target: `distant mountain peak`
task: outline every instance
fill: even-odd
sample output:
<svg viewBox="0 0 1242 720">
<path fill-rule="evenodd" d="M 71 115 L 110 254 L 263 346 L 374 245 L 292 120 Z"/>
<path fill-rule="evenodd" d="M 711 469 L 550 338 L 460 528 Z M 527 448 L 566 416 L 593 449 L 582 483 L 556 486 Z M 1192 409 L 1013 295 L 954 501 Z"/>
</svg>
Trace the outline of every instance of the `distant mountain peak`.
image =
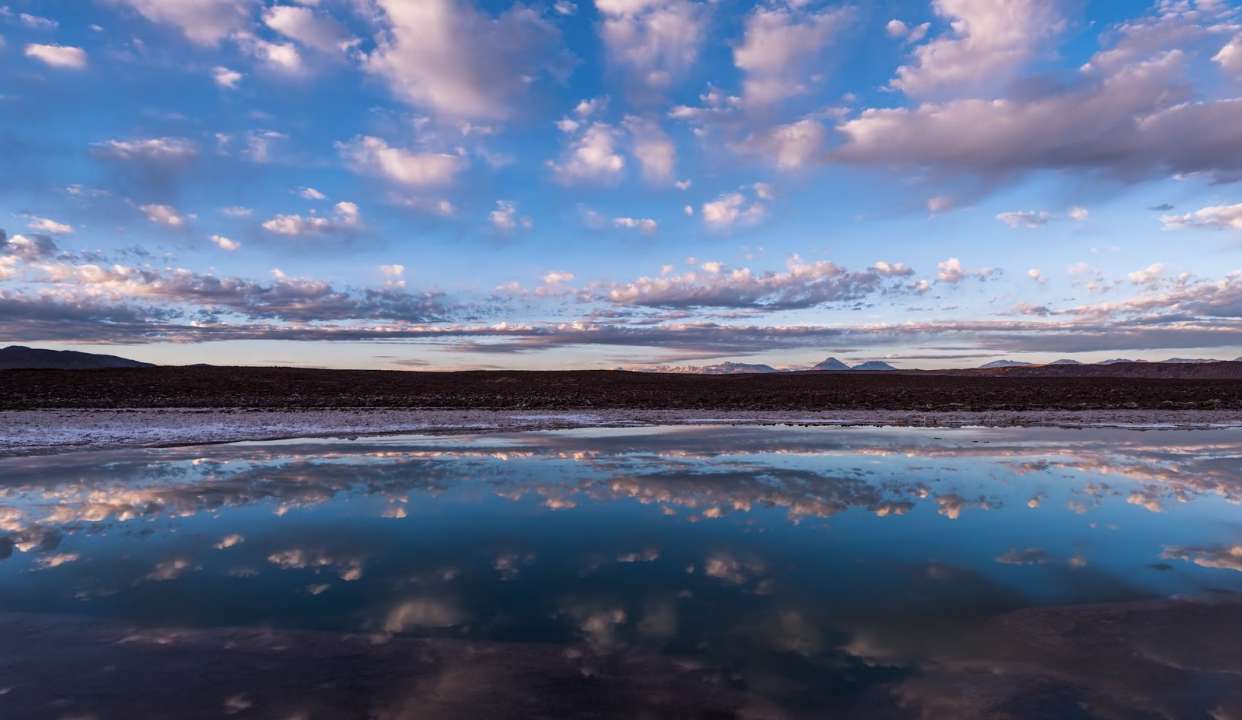
<svg viewBox="0 0 1242 720">
<path fill-rule="evenodd" d="M 988 369 L 1012 367 L 1023 367 L 1032 366 L 1033 363 L 1022 361 L 1003 359 L 989 362 L 979 367 L 982 369 Z"/>
<path fill-rule="evenodd" d="M 1071 359 L 1059 359 L 1048 364 L 1052 365 L 1080 365 L 1083 364 L 1079 361 Z"/>
<path fill-rule="evenodd" d="M 847 370 L 851 369 L 848 365 L 834 357 L 830 357 L 810 368 L 813 370 Z"/>
<path fill-rule="evenodd" d="M 895 371 L 897 368 L 883 361 L 867 361 L 854 366 L 849 369 L 856 371 L 868 371 L 872 372 L 881 371 Z"/>
</svg>

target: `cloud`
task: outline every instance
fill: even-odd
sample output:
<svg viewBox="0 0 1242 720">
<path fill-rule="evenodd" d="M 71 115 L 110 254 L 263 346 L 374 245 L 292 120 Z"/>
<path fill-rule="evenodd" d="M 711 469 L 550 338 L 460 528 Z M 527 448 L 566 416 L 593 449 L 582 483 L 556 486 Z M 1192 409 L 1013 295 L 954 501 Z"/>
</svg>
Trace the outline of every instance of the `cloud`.
<svg viewBox="0 0 1242 720">
<path fill-rule="evenodd" d="M 169 205 L 161 204 L 147 204 L 139 206 L 139 210 L 143 213 L 150 222 L 172 229 L 182 228 L 186 223 L 186 217 L 175 208 Z"/>
<path fill-rule="evenodd" d="M 1089 217 L 1089 211 L 1087 208 L 1079 206 L 1075 206 L 1070 208 L 1067 214 L 1070 219 L 1076 222 L 1081 222 L 1086 221 Z"/>
<path fill-rule="evenodd" d="M 305 68 L 301 54 L 293 43 L 272 42 L 249 33 L 237 33 L 234 37 L 242 51 L 266 65 L 272 70 L 281 73 L 292 75 L 302 73 Z"/>
<path fill-rule="evenodd" d="M 631 135 L 633 153 L 639 161 L 643 177 L 648 182 L 659 184 L 666 184 L 674 178 L 677 153 L 676 147 L 656 121 L 627 115 L 622 124 Z"/>
<path fill-rule="evenodd" d="M 559 161 L 549 161 L 549 165 L 559 181 L 565 184 L 572 184 L 578 181 L 601 182 L 614 182 L 622 176 L 625 166 L 625 160 L 619 153 L 617 147 L 619 137 L 615 128 L 605 123 L 594 123 L 572 142 Z"/>
<path fill-rule="evenodd" d="M 401 148 L 391 147 L 382 139 L 370 136 L 359 136 L 350 141 L 336 144 L 338 151 L 349 167 L 357 172 L 382 177 L 407 186 L 431 186 L 451 184 L 463 167 L 463 160 L 458 156 L 440 153 L 417 153 Z"/>
<path fill-rule="evenodd" d="M 973 279 L 987 280 L 999 275 L 999 270 L 992 268 L 965 269 L 958 258 L 952 257 L 937 263 L 937 280 L 942 283 L 957 284 L 967 279 Z"/>
<path fill-rule="evenodd" d="M 803 1 L 755 8 L 746 19 L 743 42 L 734 49 L 734 64 L 744 74 L 743 97 L 747 104 L 765 105 L 808 92 L 811 88 L 805 83 L 808 78 L 815 79 L 815 71 L 823 68 L 823 52 L 853 19 L 853 8 L 827 8 L 817 11 L 809 11 Z"/>
<path fill-rule="evenodd" d="M 1143 286 L 1154 286 L 1159 282 L 1165 270 L 1165 266 L 1161 263 L 1155 263 L 1142 270 L 1129 273 L 1128 278 L 1131 284 Z"/>
<path fill-rule="evenodd" d="M 246 27 L 251 20 L 253 9 L 257 4 L 257 0 L 116 0 L 135 10 L 151 22 L 176 26 L 192 42 L 202 45 L 215 45 L 232 33 Z"/>
<path fill-rule="evenodd" d="M 321 216 L 312 211 L 309 215 L 289 214 L 280 214 L 262 223 L 262 228 L 271 233 L 293 237 L 311 235 L 324 235 L 354 232 L 359 226 L 360 219 L 357 205 L 351 202 L 343 201 L 337 203 L 333 208 L 333 215 L 329 217 Z"/>
<path fill-rule="evenodd" d="M 947 94 L 961 96 L 990 90 L 999 82 L 1009 79 L 1038 53 L 1048 41 L 1063 31 L 1066 25 L 1057 2 L 1048 0 L 1009 0 L 1002 2 L 987 0 L 933 0 L 932 10 L 950 23 L 951 31 L 915 48 L 911 64 L 900 66 L 890 86 L 914 98 Z"/>
<path fill-rule="evenodd" d="M 844 141 L 829 154 L 832 161 L 858 165 L 930 170 L 942 174 L 963 174 L 991 179 L 1041 169 L 1103 171 L 1122 181 L 1134 181 L 1165 173 L 1202 173 L 1227 179 L 1242 171 L 1242 157 L 1235 150 L 1242 145 L 1242 99 L 1192 101 L 1182 80 L 1187 57 L 1177 49 L 1104 75 L 1084 74 L 1075 81 L 1044 93 L 997 100 L 965 99 L 919 105 L 912 108 L 870 109 L 836 126 Z"/>
<path fill-rule="evenodd" d="M 613 221 L 613 225 L 618 228 L 639 230 L 648 234 L 655 232 L 658 228 L 658 224 L 654 219 L 650 218 L 616 217 Z"/>
<path fill-rule="evenodd" d="M 57 21 L 47 18 L 26 13 L 18 13 L 18 18 L 22 25 L 34 30 L 45 31 L 49 31 L 57 29 L 60 25 Z"/>
<path fill-rule="evenodd" d="M 4 230 L 0 230 L 0 256 L 16 257 L 28 261 L 37 260 L 52 257 L 58 250 L 57 245 L 53 239 L 45 235 L 28 235 L 16 234 L 9 237 Z"/>
<path fill-rule="evenodd" d="M 198 153 L 197 145 L 185 138 L 173 137 L 155 137 L 129 140 L 110 140 L 92 145 L 92 151 L 97 157 L 126 161 L 170 162 L 182 162 L 196 157 Z"/>
<path fill-rule="evenodd" d="M 728 229 L 737 225 L 752 225 L 761 221 L 766 214 L 766 206 L 761 202 L 771 195 L 765 184 L 756 183 L 752 188 L 754 199 L 748 199 L 743 191 L 722 194 L 715 200 L 703 204 L 700 213 L 705 223 L 711 228 L 721 230 Z"/>
<path fill-rule="evenodd" d="M 51 219 L 32 215 L 28 217 L 27 228 L 31 231 L 53 235 L 60 235 L 69 234 L 74 232 L 73 226 L 55 221 Z"/>
<path fill-rule="evenodd" d="M 1221 69 L 1235 79 L 1242 80 L 1242 33 L 1236 35 L 1213 56 L 1213 61 L 1220 65 Z"/>
<path fill-rule="evenodd" d="M 819 121 L 811 118 L 806 118 L 787 124 L 779 125 L 757 136 L 752 136 L 738 146 L 738 149 L 763 156 L 781 169 L 795 169 L 810 165 L 815 165 L 820 162 L 827 137 L 827 131 Z"/>
<path fill-rule="evenodd" d="M 930 22 L 925 22 L 911 28 L 906 22 L 899 19 L 891 19 L 885 26 L 885 31 L 888 36 L 892 38 L 902 38 L 907 42 L 912 43 L 916 43 L 922 40 L 926 35 L 930 27 Z"/>
<path fill-rule="evenodd" d="M 533 78 L 559 70 L 560 31 L 531 8 L 518 3 L 495 17 L 474 9 L 469 2 L 456 3 L 449 0 L 376 0 L 382 25 L 373 50 L 364 60 L 364 69 L 387 80 L 393 92 L 408 103 L 448 116 L 475 118 L 504 119 L 520 106 Z"/>
<path fill-rule="evenodd" d="M 77 47 L 48 44 L 27 44 L 24 53 L 26 57 L 35 59 L 51 67 L 56 68 L 80 70 L 87 68 L 87 53 L 82 49 Z"/>
<path fill-rule="evenodd" d="M 520 216 L 515 202 L 506 200 L 497 200 L 495 209 L 490 212 L 488 218 L 492 226 L 497 230 L 503 233 L 508 233 L 520 229 L 530 230 L 533 226 L 533 222 L 530 217 Z"/>
<path fill-rule="evenodd" d="M 235 89 L 244 78 L 243 74 L 223 66 L 215 66 L 212 70 L 212 77 L 217 86 L 228 89 Z"/>
<path fill-rule="evenodd" d="M 1039 268 L 1031 268 L 1027 271 L 1027 275 L 1030 279 L 1039 284 L 1046 284 L 1048 280 L 1047 279 Z"/>
<path fill-rule="evenodd" d="M 214 234 L 210 236 L 209 240 L 220 249 L 229 252 L 237 251 L 241 246 L 241 244 L 225 236 L 217 234 Z"/>
<path fill-rule="evenodd" d="M 1205 568 L 1232 570 L 1242 573 L 1242 545 L 1235 546 L 1191 547 L 1170 546 L 1165 548 L 1161 556 L 1166 559 L 1176 559 L 1191 562 Z"/>
<path fill-rule="evenodd" d="M 831 303 L 856 302 L 881 291 L 894 289 L 890 279 L 905 277 L 913 273 L 904 264 L 881 262 L 865 270 L 852 272 L 829 261 L 806 262 L 796 255 L 788 260 L 785 271 L 757 273 L 748 268 L 729 268 L 715 262 L 701 263 L 701 270 L 681 274 L 665 273 L 657 277 L 642 277 L 632 282 L 606 284 L 600 287 L 600 298 L 616 304 L 665 308 L 695 308 L 702 307 L 751 308 L 774 310 L 805 308 Z"/>
<path fill-rule="evenodd" d="M 1179 215 L 1163 215 L 1160 219 L 1165 228 L 1172 229 L 1185 229 L 1189 228 L 1200 229 L 1231 230 L 1242 231 L 1242 203 L 1232 205 L 1210 206 L 1188 213 Z"/>
<path fill-rule="evenodd" d="M 1041 227 L 1047 224 L 1050 219 L 1050 215 L 1046 212 L 1042 211 L 1014 211 L 1012 212 L 1003 212 L 997 215 L 996 218 L 1007 225 L 1012 228 L 1034 228 Z"/>
<path fill-rule="evenodd" d="M 263 15 L 264 24 L 281 35 L 321 52 L 339 54 L 360 42 L 334 19 L 329 16 L 317 13 L 309 7 L 279 5 L 267 9 Z"/>
<path fill-rule="evenodd" d="M 696 63 L 704 37 L 708 18 L 708 6 L 691 0 L 596 0 L 596 6 L 602 16 L 600 31 L 610 62 L 625 71 L 638 86 L 655 91 L 668 90 Z"/>
<path fill-rule="evenodd" d="M 320 191 L 312 187 L 303 187 L 298 190 L 298 195 L 303 198 L 309 200 L 318 201 L 326 199 L 326 196 Z"/>
</svg>

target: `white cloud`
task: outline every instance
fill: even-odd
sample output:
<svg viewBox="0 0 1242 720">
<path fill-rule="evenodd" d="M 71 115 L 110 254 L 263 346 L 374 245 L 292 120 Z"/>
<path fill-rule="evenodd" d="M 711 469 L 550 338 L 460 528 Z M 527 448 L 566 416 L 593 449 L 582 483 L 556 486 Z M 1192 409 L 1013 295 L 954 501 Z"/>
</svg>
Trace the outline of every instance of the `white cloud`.
<svg viewBox="0 0 1242 720">
<path fill-rule="evenodd" d="M 991 268 L 967 269 L 963 267 L 961 261 L 955 257 L 951 257 L 943 261 L 937 263 L 937 280 L 944 283 L 957 284 L 965 280 L 973 278 L 987 280 L 999 274 L 998 270 Z"/>
<path fill-rule="evenodd" d="M 49 218 L 34 216 L 29 216 L 29 221 L 26 227 L 35 232 L 57 235 L 68 234 L 74 232 L 74 228 L 70 225 L 58 222 Z"/>
<path fill-rule="evenodd" d="M 1242 80 L 1242 33 L 1234 37 L 1211 58 L 1227 73 L 1236 79 Z"/>
<path fill-rule="evenodd" d="M 243 74 L 223 66 L 215 66 L 212 70 L 212 77 L 217 86 L 228 89 L 235 89 L 244 78 Z"/>
<path fill-rule="evenodd" d="M 522 105 L 521 98 L 527 94 L 532 79 L 556 68 L 561 37 L 557 29 L 531 8 L 518 3 L 496 17 L 477 11 L 469 4 L 445 0 L 375 0 L 384 26 L 373 51 L 365 58 L 364 69 L 386 79 L 395 94 L 413 104 L 448 116 L 491 118 L 505 118 Z"/>
<path fill-rule="evenodd" d="M 241 244 L 225 236 L 217 234 L 212 234 L 209 239 L 214 244 L 220 249 L 229 252 L 238 250 L 241 246 Z"/>
<path fill-rule="evenodd" d="M 561 182 L 569 184 L 579 180 L 602 182 L 614 181 L 620 178 L 624 170 L 625 160 L 617 151 L 618 134 L 614 127 L 603 123 L 594 123 L 578 138 L 569 147 L 559 162 L 549 161 L 549 165 Z"/>
<path fill-rule="evenodd" d="M 171 161 L 183 161 L 194 157 L 198 154 L 197 146 L 189 139 L 174 137 L 157 137 L 128 140 L 110 140 L 92 145 L 96 154 L 113 159 L 126 160 Z"/>
<path fill-rule="evenodd" d="M 1165 215 L 1161 217 L 1161 221 L 1166 228 L 1175 229 L 1195 228 L 1204 229 L 1221 229 L 1242 231 L 1242 203 L 1232 205 L 1210 206 L 1188 213 L 1179 215 Z"/>
<path fill-rule="evenodd" d="M 177 229 L 183 227 L 186 223 L 186 218 L 174 207 L 163 204 L 146 204 L 138 207 L 150 222 L 169 228 Z"/>
<path fill-rule="evenodd" d="M 688 0 L 596 0 L 596 6 L 603 17 L 600 32 L 612 63 L 626 70 L 637 84 L 655 90 L 667 90 L 696 63 L 705 32 L 708 14 L 706 5 Z"/>
<path fill-rule="evenodd" d="M 520 229 L 529 229 L 534 226 L 530 217 L 520 216 L 515 202 L 506 200 L 497 200 L 496 208 L 489 213 L 489 221 L 494 228 L 501 232 L 507 233 Z"/>
<path fill-rule="evenodd" d="M 1150 287 L 1158 284 L 1163 274 L 1165 267 L 1162 263 L 1154 263 L 1146 268 L 1128 274 L 1128 278 L 1131 284 L 1142 286 Z"/>
<path fill-rule="evenodd" d="M 152 22 L 172 25 L 178 28 L 193 42 L 203 45 L 214 45 L 234 32 L 244 29 L 250 22 L 257 0 L 117 0 L 131 7 Z"/>
<path fill-rule="evenodd" d="M 378 268 L 382 274 L 389 277 L 400 277 L 404 275 L 405 267 L 400 264 L 390 264 L 388 265 L 382 265 Z"/>
<path fill-rule="evenodd" d="M 292 43 L 272 42 L 249 33 L 240 33 L 234 36 L 240 48 L 255 59 L 265 64 L 274 71 L 293 75 L 301 73 L 304 69 L 303 59 L 296 46 Z"/>
<path fill-rule="evenodd" d="M 1047 279 L 1039 268 L 1032 268 L 1027 271 L 1027 276 L 1038 284 L 1046 284 Z"/>
<path fill-rule="evenodd" d="M 1079 206 L 1075 206 L 1070 208 L 1067 214 L 1070 219 L 1076 222 L 1081 222 L 1086 221 L 1089 217 L 1089 211 L 1087 208 Z"/>
<path fill-rule="evenodd" d="M 249 217 L 253 214 L 253 210 L 251 208 L 236 206 L 221 208 L 220 212 L 225 215 L 232 218 L 244 218 Z"/>
<path fill-rule="evenodd" d="M 47 18 L 26 13 L 18 13 L 18 20 L 25 26 L 34 30 L 49 31 L 57 29 L 60 25 L 57 21 Z"/>
<path fill-rule="evenodd" d="M 899 67 L 891 85 L 910 96 L 921 97 L 948 93 L 959 97 L 989 90 L 997 83 L 1008 79 L 1034 57 L 1050 39 L 1060 33 L 1066 25 L 1055 0 L 933 0 L 932 7 L 937 15 L 949 21 L 952 31 L 915 48 L 913 63 Z"/>
<path fill-rule="evenodd" d="M 615 227 L 627 229 L 636 229 L 648 234 L 655 232 L 658 228 L 658 224 L 654 219 L 648 218 L 619 217 L 612 220 Z"/>
<path fill-rule="evenodd" d="M 577 10 L 576 4 L 570 0 L 556 0 L 553 5 L 554 11 L 563 16 L 567 16 L 574 15 Z"/>
<path fill-rule="evenodd" d="M 677 153 L 676 146 L 658 124 L 654 121 L 633 116 L 627 116 L 623 123 L 631 136 L 633 151 L 639 162 L 644 179 L 649 182 L 663 184 L 669 182 L 674 177 Z"/>
<path fill-rule="evenodd" d="M 925 22 L 911 28 L 905 21 L 897 19 L 892 19 L 886 24 L 885 29 L 887 35 L 892 38 L 901 38 L 910 43 L 918 43 L 925 37 L 930 28 L 930 22 Z"/>
<path fill-rule="evenodd" d="M 345 162 L 357 172 L 379 176 L 407 186 L 420 186 L 451 184 L 464 164 L 460 157 L 442 153 L 419 153 L 404 149 L 390 146 L 381 138 L 369 136 L 359 136 L 348 142 L 338 143 L 337 148 Z"/>
<path fill-rule="evenodd" d="M 1012 228 L 1035 228 L 1044 226 L 1049 222 L 1050 218 L 1049 212 L 1041 211 L 1013 211 L 1000 213 L 995 218 Z"/>
<path fill-rule="evenodd" d="M 759 136 L 747 139 L 738 149 L 758 154 L 768 159 L 781 169 L 796 169 L 819 162 L 822 157 L 827 134 L 825 129 L 821 123 L 811 118 L 805 118 L 792 123 L 777 126 Z"/>
<path fill-rule="evenodd" d="M 734 63 L 744 73 L 743 96 L 748 104 L 768 104 L 808 92 L 810 88 L 804 83 L 808 77 L 814 79 L 814 70 L 822 66 L 822 55 L 827 46 L 847 25 L 854 14 L 851 8 L 826 8 L 816 12 L 805 10 L 803 2 L 791 2 L 785 6 L 758 7 L 747 18 L 743 43 L 734 49 Z"/>
<path fill-rule="evenodd" d="M 769 195 L 764 184 L 756 184 L 755 199 L 748 200 L 742 192 L 723 193 L 716 200 L 702 204 L 701 213 L 704 222 L 713 229 L 727 229 L 737 225 L 752 225 L 762 220 L 767 210 L 760 200 Z"/>
<path fill-rule="evenodd" d="M 309 7 L 283 6 L 275 6 L 268 9 L 263 16 L 264 23 L 274 31 L 305 46 L 327 53 L 342 53 L 357 43 L 358 39 L 350 35 L 347 30 L 334 19 L 326 15 L 317 13 Z"/>
<path fill-rule="evenodd" d="M 886 34 L 890 37 L 898 38 L 903 37 L 909 32 L 909 28 L 906 23 L 898 19 L 890 19 L 885 27 Z"/>
<path fill-rule="evenodd" d="M 26 57 L 36 59 L 51 67 L 69 69 L 84 69 L 87 65 L 87 54 L 83 49 L 76 47 L 51 44 L 27 44 L 24 53 Z"/>
<path fill-rule="evenodd" d="M 926 205 L 929 212 L 933 214 L 937 214 L 951 209 L 956 206 L 956 200 L 950 196 L 940 195 L 928 199 Z"/>
<path fill-rule="evenodd" d="M 298 194 L 305 199 L 317 201 L 326 199 L 326 196 L 320 191 L 312 187 L 304 187 L 298 190 Z"/>
<path fill-rule="evenodd" d="M 323 235 L 350 232 L 359 226 L 360 219 L 357 205 L 351 202 L 343 201 L 334 205 L 332 217 L 321 216 L 313 212 L 306 216 L 295 214 L 285 214 L 277 215 L 261 224 L 263 229 L 275 234 L 288 236 Z"/>
</svg>

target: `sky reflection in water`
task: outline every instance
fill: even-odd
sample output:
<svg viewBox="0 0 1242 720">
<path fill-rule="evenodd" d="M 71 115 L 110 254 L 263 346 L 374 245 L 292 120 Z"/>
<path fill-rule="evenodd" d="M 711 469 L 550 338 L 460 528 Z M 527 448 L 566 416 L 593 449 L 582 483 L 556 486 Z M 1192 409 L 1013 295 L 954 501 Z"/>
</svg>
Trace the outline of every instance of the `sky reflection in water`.
<svg viewBox="0 0 1242 720">
<path fill-rule="evenodd" d="M 877 717 L 965 711 L 926 691 L 928 676 L 954 668 L 935 688 L 964 681 L 964 662 L 995 668 L 1004 654 L 977 641 L 1026 609 L 1092 603 L 1156 602 L 1176 596 L 1229 600 L 1242 586 L 1242 431 L 808 429 L 681 427 L 492 435 L 257 443 L 0 460 L 0 611 L 74 616 L 133 628 L 198 630 L 244 627 L 355 634 L 374 648 L 418 638 L 551 645 L 586 678 L 622 657 L 669 661 L 718 692 L 702 702 L 735 715 L 782 716 L 867 705 Z M 1108 707 L 1100 688 L 1048 691 L 1046 677 L 1023 691 L 1042 707 Z M 1150 708 L 1211 710 L 1237 703 L 1235 688 L 1215 685 L 1175 699 L 1147 698 Z M 236 713 L 260 710 L 252 690 Z M 90 702 L 73 698 L 71 706 L 91 711 Z"/>
</svg>

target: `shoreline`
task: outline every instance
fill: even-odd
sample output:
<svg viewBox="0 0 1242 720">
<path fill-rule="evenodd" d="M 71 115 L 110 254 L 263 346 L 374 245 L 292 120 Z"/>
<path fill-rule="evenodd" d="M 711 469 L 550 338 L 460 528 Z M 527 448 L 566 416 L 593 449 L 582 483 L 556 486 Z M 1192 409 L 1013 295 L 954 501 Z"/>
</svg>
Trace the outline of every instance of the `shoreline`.
<svg viewBox="0 0 1242 720">
<path fill-rule="evenodd" d="M 347 408 L 279 410 L 226 408 L 194 409 L 61 409 L 0 411 L 0 457 L 52 454 L 90 450 L 161 447 L 321 437 L 345 437 L 427 433 L 466 434 L 590 428 L 717 424 L 732 425 L 789 425 L 831 427 L 1027 427 L 1169 429 L 1200 429 L 1242 426 L 1242 410 L 1060 410 L 948 411 L 854 410 L 799 411 L 637 410 L 628 409 L 565 411 L 477 410 Z"/>
</svg>

